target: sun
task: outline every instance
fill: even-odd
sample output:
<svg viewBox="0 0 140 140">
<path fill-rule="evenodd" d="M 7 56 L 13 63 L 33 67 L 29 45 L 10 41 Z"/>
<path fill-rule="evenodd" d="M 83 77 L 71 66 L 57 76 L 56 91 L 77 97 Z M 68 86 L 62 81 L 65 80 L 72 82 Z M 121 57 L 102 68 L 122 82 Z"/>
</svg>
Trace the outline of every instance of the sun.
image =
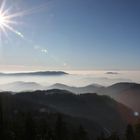
<svg viewBox="0 0 140 140">
<path fill-rule="evenodd" d="M 4 16 L 0 13 L 0 25 L 4 25 L 2 24 L 6 21 L 5 20 Z"/>
<path fill-rule="evenodd" d="M 0 15 L 0 28 L 3 28 L 4 24 L 6 24 L 6 18 L 1 12 Z"/>
<path fill-rule="evenodd" d="M 10 7 L 7 7 L 8 5 L 6 1 L 9 1 L 7 0 L 0 0 L 0 40 L 1 42 L 1 37 L 3 34 L 7 36 L 5 37 L 8 37 L 8 30 L 9 30 L 14 33 L 18 36 L 24 39 L 25 39 L 24 35 L 19 31 L 17 29 L 18 25 L 20 24 L 19 19 L 20 18 L 23 16 L 30 15 L 28 14 L 36 13 L 36 12 L 41 10 L 47 7 L 46 6 L 47 3 L 34 8 L 30 8 L 30 9 L 17 11 L 11 4 Z"/>
<path fill-rule="evenodd" d="M 12 8 L 5 8 L 6 3 L 5 3 L 6 1 L 4 0 L 0 6 L 0 34 L 4 34 L 7 38 L 8 37 L 7 30 L 9 30 L 16 34 L 17 35 L 23 38 L 24 36 L 19 31 L 15 29 L 13 25 L 17 25 L 18 23 L 16 18 L 20 16 L 21 16 L 22 13 L 20 12 L 14 13 L 11 11 L 9 10 Z"/>
</svg>

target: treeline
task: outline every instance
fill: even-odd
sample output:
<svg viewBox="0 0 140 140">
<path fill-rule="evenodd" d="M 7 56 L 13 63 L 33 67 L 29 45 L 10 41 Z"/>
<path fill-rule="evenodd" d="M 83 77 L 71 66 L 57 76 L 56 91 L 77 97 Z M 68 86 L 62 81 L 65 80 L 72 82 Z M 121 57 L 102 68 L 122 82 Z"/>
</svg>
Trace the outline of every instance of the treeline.
<svg viewBox="0 0 140 140">
<path fill-rule="evenodd" d="M 1 115 L 0 118 L 0 140 L 88 140 L 88 136 L 87 133 L 82 126 L 80 126 L 76 128 L 69 127 L 66 122 L 64 122 L 62 117 L 61 114 L 54 114 L 47 117 L 52 117 L 56 118 L 55 122 L 48 122 L 43 118 L 35 118 L 29 113 L 25 114 L 21 113 L 15 119 L 11 120 L 5 120 Z"/>
<path fill-rule="evenodd" d="M 11 111 L 11 110 L 9 107 L 9 111 L 7 107 L 3 105 L 2 99 L 0 96 L 0 140 L 89 140 L 88 135 L 84 128 L 82 126 L 78 125 L 79 126 L 74 126 L 68 123 L 66 123 L 64 115 L 59 113 L 52 113 L 43 111 L 43 110 L 40 112 L 35 111 L 34 113 L 33 109 L 31 112 L 23 112 L 21 108 L 21 110 L 15 110 Z"/>
<path fill-rule="evenodd" d="M 11 101 L 11 97 L 7 96 L 5 101 L 3 96 L 0 96 L 0 140 L 140 140 L 140 123 L 137 124 L 133 126 L 129 124 L 126 129 L 124 134 L 120 135 L 116 133 L 112 133 L 110 136 L 106 136 L 104 132 L 100 134 L 99 138 L 93 139 L 88 131 L 83 128 L 80 124 L 76 125 L 73 125 L 74 121 L 71 125 L 71 118 L 70 120 L 63 114 L 57 113 L 47 112 L 43 109 L 39 111 L 32 109 L 34 110 L 28 111 L 26 112 L 27 107 L 23 107 L 20 111 L 19 108 L 16 110 L 12 108 L 9 107 L 13 105 L 9 102 Z"/>
<path fill-rule="evenodd" d="M 85 129 L 81 126 L 74 128 L 71 129 L 63 119 L 64 118 L 60 115 L 62 114 L 55 114 L 56 119 L 54 123 L 49 123 L 44 119 L 36 119 L 29 113 L 25 114 L 21 114 L 15 118 L 15 120 L 4 121 L 1 116 L 0 125 L 0 140 L 90 140 L 90 137 Z M 103 133 L 95 140 L 140 140 L 140 124 L 138 124 L 134 126 L 130 125 L 128 125 L 126 129 L 125 134 L 120 136 L 116 133 L 113 133 L 109 136 L 108 137 Z M 53 117 L 52 115 L 49 117 Z"/>
<path fill-rule="evenodd" d="M 131 123 L 130 125 L 129 123 L 124 134 L 120 136 L 119 134 L 115 133 L 115 132 L 110 135 L 111 136 L 106 137 L 103 132 L 103 134 L 101 134 L 101 136 L 96 140 L 140 140 L 140 123 L 138 123 L 132 126 Z"/>
</svg>

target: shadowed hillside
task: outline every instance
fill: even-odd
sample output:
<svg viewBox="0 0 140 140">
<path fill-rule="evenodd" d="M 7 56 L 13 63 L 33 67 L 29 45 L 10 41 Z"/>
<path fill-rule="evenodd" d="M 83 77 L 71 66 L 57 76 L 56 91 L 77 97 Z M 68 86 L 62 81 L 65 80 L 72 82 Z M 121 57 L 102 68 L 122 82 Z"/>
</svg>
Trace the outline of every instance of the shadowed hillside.
<svg viewBox="0 0 140 140">
<path fill-rule="evenodd" d="M 99 93 L 105 94 L 110 96 L 116 100 L 128 106 L 134 110 L 135 111 L 140 112 L 140 101 L 139 103 L 140 97 L 140 84 L 134 83 L 118 83 L 113 85 L 109 87 L 108 87 L 104 90 Z"/>
<path fill-rule="evenodd" d="M 63 90 L 51 90 L 47 91 L 40 91 L 25 93 L 16 94 L 15 96 L 16 96 L 25 100 L 36 103 L 40 103 L 44 105 L 46 105 L 55 109 L 62 113 L 76 117 L 78 117 L 85 118 L 98 123 L 103 127 L 108 128 L 106 129 L 110 130 L 118 128 L 124 128 L 124 127 L 129 121 L 133 121 L 134 117 L 133 116 L 133 112 L 129 109 L 123 105 L 106 96 L 100 96 L 96 94 L 86 94 L 76 95 L 70 92 Z"/>
<path fill-rule="evenodd" d="M 86 94 L 76 95 L 68 91 L 64 90 L 60 90 L 54 89 L 55 90 L 42 91 L 26 92 L 22 92 L 14 95 L 9 92 L 0 92 L 0 126 L 1 132 L 0 134 L 3 139 L 11 140 L 14 137 L 22 140 L 29 139 L 27 138 L 33 139 L 39 137 L 38 140 L 41 140 L 42 137 L 48 137 L 54 140 L 58 139 L 54 137 L 61 137 L 58 140 L 67 139 L 69 136 L 69 140 L 81 140 L 83 136 L 85 138 L 82 140 L 87 140 L 89 139 L 94 140 L 98 137 L 103 133 L 105 137 L 109 137 L 115 131 L 119 132 L 120 136 L 123 134 L 128 123 L 133 123 L 137 118 L 133 116 L 133 111 L 123 105 L 119 103 L 107 96 L 100 96 L 96 94 Z M 57 126 L 56 124 L 59 113 L 65 123 L 59 122 L 60 124 Z M 57 130 L 62 129 L 60 132 L 56 132 L 56 127 L 58 127 Z M 62 123 L 64 125 L 61 129 L 60 127 Z M 57 136 L 61 133 L 61 136 Z M 48 130 L 50 132 L 47 134 Z M 11 133 L 15 135 L 10 135 L 12 134 Z"/>
</svg>

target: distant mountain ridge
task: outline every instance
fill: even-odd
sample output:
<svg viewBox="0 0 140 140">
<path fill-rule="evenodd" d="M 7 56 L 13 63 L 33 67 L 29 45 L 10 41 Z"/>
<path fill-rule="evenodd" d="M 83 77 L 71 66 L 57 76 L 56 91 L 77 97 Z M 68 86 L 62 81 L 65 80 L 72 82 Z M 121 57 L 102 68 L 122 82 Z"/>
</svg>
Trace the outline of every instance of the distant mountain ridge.
<svg viewBox="0 0 140 140">
<path fill-rule="evenodd" d="M 0 91 L 9 91 L 18 92 L 27 91 L 44 90 L 55 89 L 66 90 L 76 94 L 93 93 L 91 94 L 96 93 L 100 95 L 107 95 L 111 97 L 117 101 L 122 103 L 131 108 L 135 111 L 138 112 L 140 112 L 140 84 L 134 83 L 117 83 L 107 87 L 102 86 L 95 84 L 88 85 L 84 87 L 78 87 L 70 86 L 63 84 L 57 83 L 53 85 L 48 87 L 49 86 L 43 86 L 37 83 L 33 82 L 26 82 L 19 81 L 15 82 L 6 84 L 0 85 Z"/>
<path fill-rule="evenodd" d="M 70 86 L 58 83 L 55 84 L 47 88 L 50 89 L 59 89 L 71 91 L 71 92 L 80 94 L 83 93 L 98 93 L 99 91 L 104 89 L 106 87 L 97 84 L 93 84 L 82 87 L 78 87 Z"/>
<path fill-rule="evenodd" d="M 16 92 L 21 91 L 34 90 L 32 91 L 37 90 L 42 90 L 57 89 L 67 90 L 77 94 L 80 93 L 78 94 L 85 93 L 98 93 L 96 92 L 104 88 L 103 86 L 96 84 L 88 85 L 84 87 L 74 87 L 63 84 L 57 83 L 53 85 L 49 86 L 43 86 L 38 83 L 34 82 L 29 82 L 19 81 L 15 81 L 17 82 L 13 82 L 5 84 L 0 84 L 0 90 L 3 91 L 14 91 Z"/>
<path fill-rule="evenodd" d="M 35 72 L 30 72 L 16 73 L 0 73 L 0 76 L 56 76 L 63 75 L 67 75 L 68 73 L 61 71 L 39 71 Z"/>
</svg>

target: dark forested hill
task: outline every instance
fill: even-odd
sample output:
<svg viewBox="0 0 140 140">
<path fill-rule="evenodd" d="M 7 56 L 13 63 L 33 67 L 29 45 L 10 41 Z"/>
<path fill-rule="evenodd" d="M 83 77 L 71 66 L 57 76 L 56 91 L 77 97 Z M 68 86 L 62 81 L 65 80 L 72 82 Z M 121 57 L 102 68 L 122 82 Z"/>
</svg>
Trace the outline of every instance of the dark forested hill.
<svg viewBox="0 0 140 140">
<path fill-rule="evenodd" d="M 25 130 L 26 118 L 29 122 L 29 118 L 34 120 L 36 128 L 36 136 L 41 135 L 38 129 L 43 128 L 37 125 L 40 125 L 40 121 L 44 120 L 47 124 L 56 136 L 55 129 L 55 123 L 57 119 L 57 114 L 61 114 L 61 116 L 66 124 L 68 129 L 70 129 L 68 134 L 73 137 L 74 133 L 80 125 L 85 129 L 84 135 L 86 131 L 88 135 L 92 140 L 94 140 L 102 133 L 109 136 L 112 132 L 117 130 L 122 133 L 124 132 L 124 129 L 128 123 L 133 123 L 136 118 L 134 116 L 132 110 L 123 105 L 119 103 L 107 96 L 100 96 L 96 94 L 86 94 L 76 95 L 68 91 L 64 90 L 59 90 L 55 89 L 53 90 L 44 91 L 24 92 L 18 93 L 13 95 L 9 92 L 0 92 L 0 116 L 1 130 L 7 130 L 9 132 L 16 133 L 17 129 L 21 129 L 18 133 L 24 134 L 26 132 L 21 130 Z M 30 124 L 28 127 L 32 127 L 30 125 L 34 125 L 29 123 Z M 83 133 L 83 129 L 79 130 Z M 0 133 L 5 134 L 5 131 Z M 9 136 L 9 134 L 5 136 Z M 83 139 L 86 140 L 88 139 Z"/>
<path fill-rule="evenodd" d="M 88 119 L 96 122 L 102 126 L 109 130 L 120 128 L 121 128 L 130 121 L 133 121 L 134 117 L 133 116 L 133 111 L 129 109 L 125 106 L 119 103 L 107 96 L 100 96 L 96 94 L 86 94 L 76 95 L 68 91 L 53 89 L 55 90 L 41 91 L 40 91 L 25 93 L 16 94 L 15 96 L 31 102 L 38 103 L 42 103 L 40 104 L 46 105 L 53 108 L 62 113 L 76 117 L 79 117 Z"/>
</svg>

